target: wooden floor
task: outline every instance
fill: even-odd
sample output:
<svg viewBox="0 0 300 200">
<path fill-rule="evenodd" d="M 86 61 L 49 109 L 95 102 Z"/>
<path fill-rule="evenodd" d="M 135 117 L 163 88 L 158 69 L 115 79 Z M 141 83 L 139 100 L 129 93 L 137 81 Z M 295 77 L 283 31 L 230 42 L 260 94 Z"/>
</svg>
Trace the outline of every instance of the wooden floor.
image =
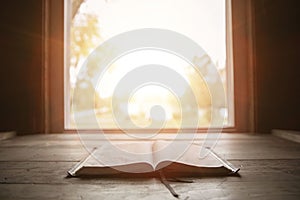
<svg viewBox="0 0 300 200">
<path fill-rule="evenodd" d="M 160 181 L 153 178 L 139 179 L 99 178 L 90 179 L 66 178 L 66 171 L 86 156 L 87 152 L 81 144 L 78 134 L 54 134 L 52 135 L 39 135 L 18 137 L 0 142 L 0 199 L 97 199 L 124 199 L 175 199 Z M 223 177 L 191 178 L 194 183 L 172 183 L 172 187 L 180 194 L 180 199 L 264 199 L 300 199 L 300 144 L 291 142 L 269 135 L 223 134 L 214 151 L 241 168 L 240 173 L 241 177 Z M 92 136 L 87 135 L 86 140 L 94 141 Z M 117 139 L 119 135 L 113 135 L 111 139 Z M 204 138 L 200 136 L 200 140 Z"/>
</svg>

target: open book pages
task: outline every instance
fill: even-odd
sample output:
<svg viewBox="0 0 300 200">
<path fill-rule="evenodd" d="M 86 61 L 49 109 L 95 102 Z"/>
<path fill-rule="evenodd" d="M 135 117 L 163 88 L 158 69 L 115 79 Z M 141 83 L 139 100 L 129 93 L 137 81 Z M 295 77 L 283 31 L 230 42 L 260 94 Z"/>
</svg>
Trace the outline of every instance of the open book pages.
<svg viewBox="0 0 300 200">
<path fill-rule="evenodd" d="M 201 158 L 199 157 L 201 146 L 194 144 L 188 144 L 181 141 L 161 141 L 136 142 L 122 142 L 103 145 L 92 152 L 86 159 L 79 163 L 67 172 L 72 176 L 97 175 L 104 175 L 124 173 L 151 173 L 161 169 L 166 173 L 174 173 L 178 175 L 195 175 L 200 174 L 202 175 L 215 173 L 220 174 L 226 174 L 238 172 L 238 168 L 233 167 L 231 164 L 219 157 L 216 153 L 209 149 L 207 149 L 207 153 L 205 157 Z"/>
</svg>

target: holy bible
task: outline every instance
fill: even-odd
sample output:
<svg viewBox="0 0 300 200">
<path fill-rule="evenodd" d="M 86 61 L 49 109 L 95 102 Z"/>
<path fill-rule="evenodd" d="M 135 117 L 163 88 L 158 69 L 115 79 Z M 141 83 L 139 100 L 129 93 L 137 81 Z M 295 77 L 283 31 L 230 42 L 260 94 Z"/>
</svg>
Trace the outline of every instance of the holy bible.
<svg viewBox="0 0 300 200">
<path fill-rule="evenodd" d="M 163 171 L 165 175 L 178 177 L 185 176 L 190 176 L 223 175 L 236 174 L 240 169 L 233 166 L 233 165 L 220 157 L 220 156 L 208 147 L 201 157 L 200 154 L 201 145 L 193 143 L 188 144 L 181 141 L 166 141 L 156 140 L 158 141 L 136 142 L 118 142 L 105 144 L 93 150 L 89 156 L 68 171 L 68 175 L 72 177 L 87 176 L 103 176 L 127 174 L 154 174 L 159 171 Z"/>
</svg>

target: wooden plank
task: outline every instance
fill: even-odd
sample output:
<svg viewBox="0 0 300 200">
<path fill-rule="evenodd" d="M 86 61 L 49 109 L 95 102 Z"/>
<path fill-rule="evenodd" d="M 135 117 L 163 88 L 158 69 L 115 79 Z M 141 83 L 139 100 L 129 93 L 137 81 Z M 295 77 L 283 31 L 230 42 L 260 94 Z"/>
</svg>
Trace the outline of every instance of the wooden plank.
<svg viewBox="0 0 300 200">
<path fill-rule="evenodd" d="M 73 186 L 74 185 L 62 185 L 54 184 L 56 185 L 34 184 L 35 185 L 27 184 L 16 184 L 0 185 L 0 199 L 4 199 L 8 200 L 13 199 L 62 199 L 66 200 L 83 199 L 107 199 L 111 200 L 128 199 L 171 199 L 175 199 L 168 192 L 160 182 L 153 180 L 149 180 L 147 185 L 143 185 L 135 184 L 133 185 L 125 183 L 126 184 L 116 184 L 115 186 L 109 185 L 104 185 L 100 186 L 96 184 L 85 184 Z"/>
<path fill-rule="evenodd" d="M 59 184 L 63 183 L 70 184 L 79 184 L 92 182 L 94 184 L 110 184 L 123 180 L 105 178 L 105 179 L 98 178 L 92 179 L 80 179 L 76 178 L 66 179 L 67 171 L 78 162 L 0 162 L 0 184 L 9 183 L 32 183 L 36 184 L 49 183 L 53 184 L 55 183 Z M 236 166 L 241 165 L 240 173 L 241 177 L 219 177 L 201 178 L 201 182 L 205 182 L 208 183 L 213 181 L 220 182 L 250 182 L 279 181 L 300 181 L 300 160 L 251 160 L 247 161 L 235 161 L 233 162 Z M 191 179 L 195 180 L 199 179 L 199 177 L 191 177 Z M 132 181 L 134 180 L 127 179 L 127 181 Z"/>
<path fill-rule="evenodd" d="M 14 131 L 10 131 L 6 132 L 0 132 L 0 141 L 1 141 L 13 138 L 16 136 L 16 132 Z"/>
<path fill-rule="evenodd" d="M 273 129 L 272 132 L 272 134 L 278 137 L 289 140 L 295 142 L 300 143 L 300 132 L 298 131 L 285 130 Z"/>
<path fill-rule="evenodd" d="M 0 149 L 0 161 L 29 161 L 27 160 L 36 161 L 78 161 L 87 155 L 86 149 L 79 143 L 73 143 L 72 141 L 50 142 L 36 143 L 36 141 L 19 143 L 15 146 L 13 140 L 8 146 L 3 144 Z M 253 159 L 300 159 L 300 145 L 296 143 L 291 142 L 281 139 L 275 139 L 277 140 L 263 141 L 255 141 L 237 140 L 233 141 L 225 140 L 226 141 L 220 140 L 216 146 L 215 151 L 224 158 L 230 160 Z M 89 141 L 92 146 L 94 141 Z M 199 152 L 200 150 L 201 146 L 199 146 Z M 95 145 L 98 145 L 97 141 Z"/>
<path fill-rule="evenodd" d="M 88 137 L 81 140 L 78 137 L 77 139 L 73 138 L 68 140 L 54 139 L 48 138 L 50 139 L 46 140 L 43 138 L 34 138 L 26 139 L 22 137 L 17 137 L 17 138 L 0 142 L 0 148 L 5 147 L 14 147 L 31 146 L 29 147 L 38 146 L 48 146 L 46 147 L 55 146 L 60 146 L 64 147 L 75 146 L 82 146 L 83 143 L 95 144 L 100 143 L 103 141 L 129 141 L 121 138 L 119 139 L 115 138 L 107 140 L 102 139 L 99 137 Z M 281 140 L 275 137 L 267 138 L 264 137 L 260 139 L 251 140 L 253 139 L 233 139 L 235 140 L 227 139 L 222 139 L 216 140 L 218 145 L 218 143 L 220 143 L 229 145 L 233 145 L 241 143 L 246 144 L 255 144 L 259 143 L 263 145 L 268 145 L 276 143 L 282 142 Z M 195 139 L 194 141 L 195 143 L 199 142 L 200 143 L 204 141 L 204 139 Z M 174 141 L 176 140 L 169 139 L 167 140 L 170 141 Z M 131 141 L 136 141 L 134 140 L 128 140 Z M 153 141 L 151 140 L 146 140 L 149 141 Z"/>
<path fill-rule="evenodd" d="M 28 140 L 32 141 L 33 140 L 40 140 L 49 141 L 53 140 L 62 141 L 66 140 L 70 141 L 74 140 L 78 140 L 81 138 L 83 138 L 87 140 L 96 140 L 105 138 L 114 140 L 115 139 L 120 139 L 124 140 L 131 139 L 133 138 L 128 135 L 124 134 L 113 134 L 91 133 L 84 133 L 80 134 L 76 133 L 71 133 L 73 134 L 45 134 L 33 135 L 19 136 L 15 139 L 27 141 Z M 221 133 L 220 135 L 216 134 L 211 134 L 209 135 L 216 136 L 220 136 L 220 139 L 229 140 L 243 139 L 250 140 L 260 140 L 274 138 L 272 135 L 266 134 L 235 134 Z M 157 135 L 156 139 L 170 139 L 174 138 L 174 134 L 169 133 L 169 134 L 162 133 Z M 192 134 L 192 136 L 195 136 L 197 140 L 198 139 L 205 139 L 208 135 L 204 133 L 199 133 L 197 134 Z M 191 134 L 185 133 L 187 139 L 191 138 Z M 137 133 L 136 135 L 143 135 L 142 133 L 140 134 Z M 144 134 L 145 138 L 148 134 Z"/>
<path fill-rule="evenodd" d="M 123 182 L 123 184 L 115 181 L 115 185 L 81 184 L 76 185 L 68 184 L 0 184 L 0 198 L 3 199 L 110 199 L 108 200 L 117 199 L 174 199 L 159 181 L 151 179 L 142 184 L 140 181 L 138 184 L 130 184 L 130 182 Z M 238 182 L 226 183 L 220 182 L 202 183 L 200 179 L 199 182 L 193 183 L 177 183 L 172 185 L 176 192 L 180 194 L 180 199 L 193 199 L 197 200 L 202 199 L 280 199 L 298 199 L 300 194 L 300 189 L 299 182 L 292 181 L 288 182 L 265 182 L 258 184 L 251 182 Z"/>
<path fill-rule="evenodd" d="M 37 143 L 33 142 L 20 143 L 16 146 L 1 146 L 0 151 L 0 161 L 29 161 L 27 160 L 36 161 L 78 161 L 84 157 L 88 153 L 82 144 L 62 141 L 60 142 L 52 142 Z M 299 144 L 280 139 L 267 141 L 264 142 L 260 141 L 248 141 L 243 140 L 239 141 L 227 141 L 220 140 L 214 149 L 219 155 L 228 160 L 245 159 L 300 159 L 300 146 Z M 199 146 L 199 152 L 201 147 Z M 92 140 L 91 143 L 93 145 Z"/>
<path fill-rule="evenodd" d="M 85 149 L 81 148 L 46 148 L 40 147 L 38 148 L 22 147 L 20 148 L 1 148 L 0 151 L 0 161 L 73 161 L 77 162 L 86 157 L 88 153 Z"/>
<path fill-rule="evenodd" d="M 300 195 L 300 190 L 299 182 L 292 181 L 286 182 L 277 181 L 267 182 L 262 182 L 259 184 L 252 182 L 230 182 L 232 183 L 224 182 L 213 182 L 209 184 L 203 183 L 202 184 L 200 179 L 196 184 L 192 184 L 188 187 L 184 185 L 176 183 L 177 184 L 173 184 L 174 189 L 180 194 L 184 194 L 192 199 L 298 199 Z"/>
</svg>

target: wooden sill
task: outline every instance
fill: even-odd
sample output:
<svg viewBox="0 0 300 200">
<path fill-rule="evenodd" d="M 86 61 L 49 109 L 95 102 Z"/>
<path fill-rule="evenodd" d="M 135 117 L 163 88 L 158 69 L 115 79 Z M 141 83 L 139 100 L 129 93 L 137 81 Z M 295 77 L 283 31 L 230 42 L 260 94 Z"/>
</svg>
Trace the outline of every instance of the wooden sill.
<svg viewBox="0 0 300 200">
<path fill-rule="evenodd" d="M 73 129 L 66 129 L 65 128 L 64 133 L 78 133 L 78 131 L 81 133 L 100 133 L 117 134 L 129 132 L 132 133 L 151 134 L 149 133 L 157 132 L 157 130 L 153 129 L 128 129 L 124 130 L 118 129 L 102 129 L 104 130 L 88 129 L 79 130 Z M 184 129 L 183 128 L 182 133 L 189 134 L 194 132 L 198 133 L 202 134 L 201 133 L 205 134 L 209 131 L 211 133 L 216 133 L 220 132 L 225 133 L 238 133 L 238 130 L 234 127 L 226 127 L 222 129 L 220 128 L 213 128 L 208 130 L 207 128 L 194 130 L 195 129 Z M 160 130 L 159 133 L 173 134 L 178 132 L 178 129 L 162 129 L 164 130 Z"/>
</svg>

